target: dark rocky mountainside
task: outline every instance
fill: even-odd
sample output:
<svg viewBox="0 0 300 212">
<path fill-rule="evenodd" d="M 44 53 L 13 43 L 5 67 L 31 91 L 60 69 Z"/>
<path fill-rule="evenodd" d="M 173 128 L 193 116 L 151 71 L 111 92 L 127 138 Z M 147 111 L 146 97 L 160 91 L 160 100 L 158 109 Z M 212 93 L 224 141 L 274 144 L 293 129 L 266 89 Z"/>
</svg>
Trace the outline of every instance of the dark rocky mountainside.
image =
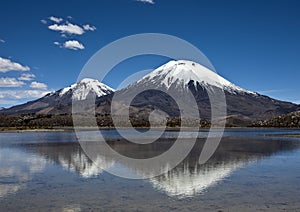
<svg viewBox="0 0 300 212">
<path fill-rule="evenodd" d="M 164 115 L 168 116 L 169 126 L 180 126 L 180 117 L 188 117 L 190 109 L 199 111 L 201 120 L 208 120 L 202 124 L 206 127 L 209 126 L 209 121 L 211 117 L 211 107 L 208 93 L 213 94 L 223 91 L 226 98 L 227 116 L 218 118 L 227 121 L 227 126 L 249 126 L 260 120 L 267 120 L 296 111 L 300 111 L 300 106 L 295 104 L 278 100 L 250 91 L 246 90 L 235 85 L 214 72 L 201 65 L 191 61 L 181 60 L 179 61 L 171 61 L 160 67 L 136 82 L 121 90 L 115 92 L 112 88 L 93 79 L 85 79 L 73 85 L 48 94 L 40 99 L 6 109 L 0 110 L 0 114 L 2 114 L 2 120 L 6 120 L 2 125 L 10 126 L 13 122 L 13 126 L 29 125 L 34 127 L 34 125 L 45 126 L 67 126 L 72 125 L 71 115 L 72 111 L 72 101 L 76 101 L 84 113 L 88 112 L 95 108 L 98 124 L 101 126 L 112 126 L 111 119 L 111 104 L 115 96 L 122 97 L 117 100 L 116 107 L 116 111 L 123 111 L 125 103 L 131 95 L 135 96 L 130 103 L 130 116 L 136 126 L 148 126 L 149 115 L 158 120 Z M 87 106 L 86 101 L 90 96 L 96 96 L 96 104 L 91 106 Z M 188 97 L 190 92 L 196 101 L 196 105 L 193 105 Z M 10 115 L 20 122 L 10 121 L 14 118 L 4 118 L 5 115 Z M 168 94 L 173 94 L 172 97 Z M 192 117 L 198 119 L 198 117 Z"/>
<path fill-rule="evenodd" d="M 184 109 L 188 109 L 193 106 L 187 98 L 184 98 L 188 95 L 187 90 L 188 88 L 196 99 L 201 119 L 210 119 L 211 115 L 211 106 L 208 91 L 213 94 L 218 92 L 221 88 L 225 93 L 227 110 L 227 115 L 226 119 L 230 122 L 232 126 L 243 126 L 251 124 L 254 120 L 261 120 L 268 119 L 295 111 L 300 110 L 300 106 L 292 103 L 278 100 L 250 91 L 241 88 L 233 84 L 212 71 L 196 63 L 189 61 L 170 61 L 170 62 L 158 68 L 151 73 L 126 88 L 116 92 L 120 96 L 126 97 L 131 95 L 146 88 L 151 89 L 141 93 L 134 98 L 131 104 L 140 113 L 146 113 L 150 110 L 157 109 L 162 110 L 170 116 L 179 116 L 180 112 L 179 108 L 176 102 L 182 105 Z M 175 94 L 176 99 L 172 99 L 167 93 Z"/>
</svg>

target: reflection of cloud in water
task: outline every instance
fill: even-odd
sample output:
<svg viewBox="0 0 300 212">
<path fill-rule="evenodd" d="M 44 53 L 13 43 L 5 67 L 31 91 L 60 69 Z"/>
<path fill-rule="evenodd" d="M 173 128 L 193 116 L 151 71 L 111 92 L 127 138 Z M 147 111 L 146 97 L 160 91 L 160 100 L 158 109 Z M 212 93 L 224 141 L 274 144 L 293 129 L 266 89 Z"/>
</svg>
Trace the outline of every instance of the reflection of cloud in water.
<svg viewBox="0 0 300 212">
<path fill-rule="evenodd" d="M 16 192 L 27 185 L 25 183 L 32 179 L 32 178 L 35 173 L 41 172 L 45 169 L 46 160 L 36 156 L 37 155 L 30 154 L 23 152 L 5 148 L 0 150 L 0 182 L 1 180 L 0 189 L 0 198 L 5 196 Z"/>
<path fill-rule="evenodd" d="M 206 164 L 201 166 L 199 165 L 195 166 L 191 169 L 188 163 L 185 163 L 181 166 L 175 168 L 169 172 L 160 176 L 150 179 L 150 181 L 156 189 L 163 191 L 170 196 L 176 196 L 180 198 L 194 196 L 202 192 L 209 187 L 215 184 L 231 174 L 235 170 L 242 167 L 246 164 L 246 161 L 229 161 L 224 163 L 214 164 Z"/>
<path fill-rule="evenodd" d="M 15 193 L 20 189 L 21 189 L 22 186 L 20 185 L 15 185 L 11 184 L 9 185 L 5 185 L 1 184 L 0 187 L 0 197 L 3 197 L 7 195 Z"/>
</svg>

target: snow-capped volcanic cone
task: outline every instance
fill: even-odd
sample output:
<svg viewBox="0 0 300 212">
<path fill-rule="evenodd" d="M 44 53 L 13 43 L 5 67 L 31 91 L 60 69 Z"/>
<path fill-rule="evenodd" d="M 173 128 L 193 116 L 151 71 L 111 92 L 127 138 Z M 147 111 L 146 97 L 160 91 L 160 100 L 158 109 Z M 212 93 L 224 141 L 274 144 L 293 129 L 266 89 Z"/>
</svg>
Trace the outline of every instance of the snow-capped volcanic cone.
<svg viewBox="0 0 300 212">
<path fill-rule="evenodd" d="M 297 110 L 299 106 L 294 104 L 273 99 L 263 95 L 242 88 L 225 79 L 213 71 L 193 61 L 181 60 L 177 61 L 171 61 L 159 67 L 149 74 L 126 88 L 115 93 L 125 96 L 133 92 L 145 90 L 146 87 L 150 89 L 143 92 L 132 101 L 132 106 L 137 107 L 140 114 L 147 110 L 158 109 L 162 110 L 170 116 L 178 116 L 185 111 L 180 111 L 175 102 L 171 97 L 161 92 L 154 91 L 154 89 L 162 90 L 168 93 L 177 93 L 176 96 L 182 99 L 186 105 L 186 108 L 191 107 L 188 102 L 184 100 L 186 94 L 186 90 L 190 89 L 195 98 L 199 109 L 201 119 L 211 119 L 211 109 L 210 100 L 207 92 L 214 93 L 214 91 L 222 89 L 226 97 L 227 111 L 228 119 L 238 119 L 238 121 L 246 122 L 250 123 L 252 120 L 269 118 L 278 115 Z"/>
<path fill-rule="evenodd" d="M 68 96 L 69 95 L 74 100 L 85 100 L 88 96 L 88 95 L 92 93 L 96 95 L 96 97 L 101 97 L 110 94 L 114 92 L 114 89 L 113 89 L 97 80 L 88 78 L 85 78 L 79 82 L 72 85 L 68 87 L 62 89 L 58 91 L 60 97 Z"/>
<path fill-rule="evenodd" d="M 243 89 L 235 85 L 222 77 L 213 71 L 197 63 L 191 61 L 183 60 L 178 61 L 171 61 L 154 70 L 154 71 L 147 75 L 137 82 L 137 84 L 142 83 L 146 84 L 151 83 L 156 85 L 165 87 L 167 89 L 174 87 L 180 89 L 187 88 L 193 84 L 196 89 L 199 85 L 202 87 L 210 90 L 212 86 L 220 88 L 231 93 L 246 93 L 256 95 L 256 93 Z"/>
<path fill-rule="evenodd" d="M 24 114 L 31 113 L 52 114 L 62 114 L 66 113 L 71 114 L 72 108 L 72 100 L 80 101 L 84 101 L 90 95 L 94 95 L 98 98 L 114 93 L 114 89 L 94 79 L 86 78 L 79 82 L 67 87 L 54 92 L 48 94 L 41 98 L 34 101 L 28 102 L 24 104 L 12 107 L 8 109 L 1 111 L 7 114 Z"/>
</svg>

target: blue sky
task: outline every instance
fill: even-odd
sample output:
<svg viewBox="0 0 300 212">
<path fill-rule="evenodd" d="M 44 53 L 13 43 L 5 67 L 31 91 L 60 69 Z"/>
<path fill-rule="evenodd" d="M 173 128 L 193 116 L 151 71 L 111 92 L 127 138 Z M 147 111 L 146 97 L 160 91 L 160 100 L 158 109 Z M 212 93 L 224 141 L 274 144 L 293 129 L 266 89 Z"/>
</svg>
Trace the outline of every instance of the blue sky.
<svg viewBox="0 0 300 212">
<path fill-rule="evenodd" d="M 234 83 L 244 88 L 265 94 L 278 99 L 300 103 L 300 80 L 300 1 L 286 0 L 277 1 L 273 0 L 226 1 L 220 0 L 149 0 L 145 1 L 125 0 L 79 1 L 31 1 L 2 0 L 0 10 L 1 25 L 0 30 L 0 106 L 7 107 L 34 99 L 49 91 L 65 87 L 75 82 L 83 66 L 92 55 L 104 46 L 117 39 L 130 35 L 140 33 L 163 33 L 173 35 L 190 42 L 201 50 L 211 61 L 219 74 Z M 155 68 L 168 61 L 168 59 L 156 56 L 141 56 L 124 62 L 114 69 L 104 82 L 112 87 L 116 88 L 121 81 L 131 74 L 138 71 Z"/>
</svg>

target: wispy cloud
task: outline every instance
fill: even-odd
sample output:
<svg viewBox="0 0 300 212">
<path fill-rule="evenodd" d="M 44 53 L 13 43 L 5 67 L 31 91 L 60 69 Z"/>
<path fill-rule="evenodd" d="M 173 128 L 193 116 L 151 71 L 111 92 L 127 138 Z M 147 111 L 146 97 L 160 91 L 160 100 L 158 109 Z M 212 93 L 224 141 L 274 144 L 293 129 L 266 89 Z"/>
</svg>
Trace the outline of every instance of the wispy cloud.
<svg viewBox="0 0 300 212">
<path fill-rule="evenodd" d="M 276 93 L 288 91 L 289 90 L 283 89 L 272 89 L 268 90 L 262 90 L 257 92 L 260 93 L 266 93 L 267 94 Z"/>
<path fill-rule="evenodd" d="M 5 73 L 11 71 L 28 71 L 31 69 L 27 66 L 24 66 L 19 63 L 11 61 L 10 59 L 7 59 L 0 57 L 0 72 Z"/>
<path fill-rule="evenodd" d="M 73 50 L 77 50 L 79 49 L 81 50 L 85 48 L 83 45 L 84 44 L 82 44 L 76 40 L 68 40 L 70 41 L 66 41 L 63 45 L 63 47 L 69 49 Z"/>
<path fill-rule="evenodd" d="M 136 1 L 150 4 L 155 4 L 154 0 L 136 0 Z"/>
<path fill-rule="evenodd" d="M 297 100 L 292 102 L 296 103 L 294 104 L 300 104 L 300 100 Z"/>
<path fill-rule="evenodd" d="M 27 102 L 33 99 L 41 98 L 42 97 L 51 92 L 46 90 L 28 89 L 24 90 L 18 89 L 10 90 L 0 89 L 0 105 L 4 106 L 5 107 L 9 107 Z"/>
<path fill-rule="evenodd" d="M 35 77 L 35 75 L 30 73 L 25 73 L 21 74 L 21 75 L 18 79 L 18 80 L 25 81 L 32 81 Z"/>
<path fill-rule="evenodd" d="M 11 100 L 1 99 L 1 95 L 0 97 L 0 105 L 6 106 L 7 105 L 12 106 L 10 105 L 15 105 L 20 102 L 16 100 Z"/>
<path fill-rule="evenodd" d="M 51 30 L 57 31 L 61 32 L 60 33 L 72 35 L 73 34 L 78 35 L 82 35 L 84 33 L 84 29 L 79 26 L 75 24 L 69 23 L 65 24 L 61 24 L 63 25 L 54 24 L 47 27 Z"/>
<path fill-rule="evenodd" d="M 20 99 L 38 98 L 39 98 L 49 93 L 49 91 L 39 90 L 4 90 L 0 90 L 0 100 L 5 101 Z"/>
<path fill-rule="evenodd" d="M 95 31 L 96 29 L 96 27 L 94 26 L 92 26 L 88 24 L 84 25 L 83 24 L 83 29 L 86 31 Z"/>
<path fill-rule="evenodd" d="M 25 85 L 25 83 L 21 81 L 19 81 L 15 78 L 4 77 L 0 78 L 0 87 L 20 87 L 24 85 Z"/>
<path fill-rule="evenodd" d="M 49 20 L 50 20 L 56 23 L 60 23 L 64 20 L 62 18 L 58 18 L 58 17 L 51 16 L 50 18 L 49 16 Z"/>
<path fill-rule="evenodd" d="M 34 81 L 34 83 L 33 81 L 30 85 L 30 88 L 43 90 L 47 90 L 48 87 L 47 86 L 45 83 L 42 83 Z"/>
<path fill-rule="evenodd" d="M 61 45 L 58 41 L 54 41 L 56 42 L 53 42 L 53 44 L 61 47 Z"/>
<path fill-rule="evenodd" d="M 42 24 L 47 24 L 47 21 L 43 19 L 41 20 L 40 20 Z"/>
<path fill-rule="evenodd" d="M 4 40 L 0 38 L 0 43 L 5 43 L 5 40 Z"/>
</svg>

